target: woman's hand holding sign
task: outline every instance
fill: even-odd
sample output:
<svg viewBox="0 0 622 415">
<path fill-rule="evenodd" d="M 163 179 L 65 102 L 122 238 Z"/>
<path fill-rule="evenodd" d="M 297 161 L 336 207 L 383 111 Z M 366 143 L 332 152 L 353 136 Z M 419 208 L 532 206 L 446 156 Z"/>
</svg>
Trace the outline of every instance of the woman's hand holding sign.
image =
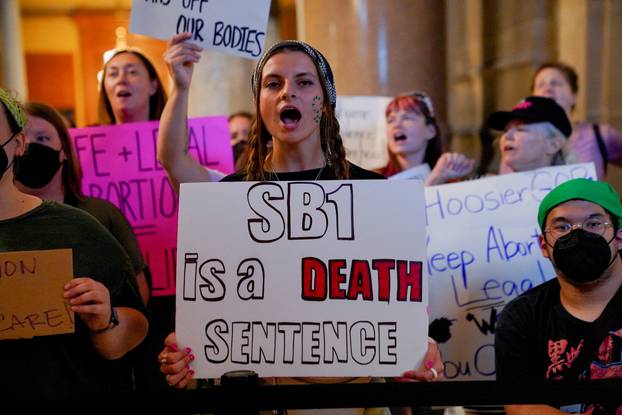
<svg viewBox="0 0 622 415">
<path fill-rule="evenodd" d="M 160 364 L 160 371 L 166 375 L 166 382 L 172 387 L 181 389 L 185 388 L 195 372 L 190 368 L 190 364 L 195 358 L 192 352 L 189 348 L 179 350 L 176 339 L 176 334 L 173 332 L 168 335 L 165 340 L 165 346 L 158 356 L 158 360 Z M 434 340 L 429 339 L 427 352 L 422 365 L 418 370 L 404 372 L 401 377 L 396 378 L 396 380 L 405 382 L 424 381 L 429 382 L 443 379 L 444 367 L 439 349 L 437 344 Z"/>
<path fill-rule="evenodd" d="M 189 348 L 180 351 L 177 346 L 176 336 L 174 332 L 168 335 L 165 340 L 165 347 L 158 356 L 158 360 L 160 364 L 160 371 L 166 375 L 166 381 L 169 386 L 181 389 L 185 388 L 188 383 L 192 378 L 194 371 L 189 367 L 190 362 L 194 360 L 194 356 Z"/>
<path fill-rule="evenodd" d="M 397 380 L 406 382 L 421 381 L 428 381 L 426 382 L 441 380 L 444 378 L 444 366 L 440 352 L 437 344 L 434 340 L 430 338 L 428 344 L 428 349 L 422 365 L 418 370 L 407 371 L 399 378 Z"/>
<path fill-rule="evenodd" d="M 194 66 L 200 59 L 203 48 L 195 44 L 185 42 L 193 36 L 188 32 L 183 32 L 172 37 L 164 54 L 164 59 L 167 65 L 170 74 L 176 88 L 184 89 L 188 89 L 190 85 Z"/>
<path fill-rule="evenodd" d="M 105 329 L 109 326 L 111 312 L 110 297 L 108 289 L 101 283 L 90 278 L 74 278 L 64 286 L 64 298 L 70 302 L 71 310 L 76 313 L 92 332 L 97 332 Z"/>
</svg>

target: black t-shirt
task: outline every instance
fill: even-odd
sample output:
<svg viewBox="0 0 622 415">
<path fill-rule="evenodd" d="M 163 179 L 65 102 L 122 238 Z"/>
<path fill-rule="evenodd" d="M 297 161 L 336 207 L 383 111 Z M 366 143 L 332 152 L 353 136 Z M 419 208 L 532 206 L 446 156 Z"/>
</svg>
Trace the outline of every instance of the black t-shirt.
<svg viewBox="0 0 622 415">
<path fill-rule="evenodd" d="M 75 333 L 35 337 L 31 339 L 7 340 L 0 341 L 0 366 L 5 374 L 0 377 L 0 395 L 5 397 L 4 402 L 23 402 L 32 403 L 107 395 L 131 391 L 131 374 L 125 362 L 107 360 L 100 356 L 91 343 L 89 330 L 79 317 L 75 316 Z M 100 223 L 87 213 L 72 207 L 45 200 L 40 206 L 20 216 L 6 220 L 0 220 L 0 252 L 58 249 L 71 248 L 73 255 L 73 272 L 76 277 L 89 277 L 102 283 L 109 289 L 112 305 L 133 308 L 145 312 L 136 284 L 135 276 L 129 259 L 121 246 Z"/>
<path fill-rule="evenodd" d="M 576 357 L 591 323 L 580 320 L 570 314 L 561 303 L 559 282 L 555 279 L 538 286 L 513 300 L 504 307 L 495 329 L 495 342 L 497 379 L 503 381 L 537 379 L 556 380 L 562 379 Z M 582 371 L 581 378 L 590 379 L 622 378 L 622 318 L 610 328 L 609 333 L 599 348 L 598 354 L 591 362 L 590 367 Z M 579 409 L 582 413 L 591 405 L 576 405 L 567 410 Z M 594 414 L 609 413 L 595 410 Z"/>
<path fill-rule="evenodd" d="M 280 173 L 266 172 L 266 180 L 270 181 L 274 181 L 323 180 L 337 180 L 331 169 L 325 168 L 320 169 L 315 169 L 293 172 L 286 172 Z M 380 174 L 364 169 L 352 163 L 348 162 L 349 167 L 350 179 L 348 180 L 364 180 L 369 179 L 374 180 L 386 178 Z M 240 171 L 225 177 L 220 181 L 227 182 L 235 182 L 244 181 L 246 173 L 245 171 Z"/>
<path fill-rule="evenodd" d="M 135 274 L 145 270 L 147 266 L 140 250 L 138 242 L 133 230 L 127 219 L 119 209 L 111 203 L 105 200 L 97 198 L 84 196 L 81 200 L 71 197 L 66 197 L 64 203 L 80 209 L 88 213 L 97 219 L 117 240 L 122 246 L 130 258 Z"/>
</svg>

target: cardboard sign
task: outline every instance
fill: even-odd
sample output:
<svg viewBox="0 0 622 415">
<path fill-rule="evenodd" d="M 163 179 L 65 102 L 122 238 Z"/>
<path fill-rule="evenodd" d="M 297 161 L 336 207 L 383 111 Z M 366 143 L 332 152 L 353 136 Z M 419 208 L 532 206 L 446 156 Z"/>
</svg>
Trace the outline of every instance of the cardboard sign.
<svg viewBox="0 0 622 415">
<path fill-rule="evenodd" d="M 162 167 L 157 160 L 156 146 L 159 122 L 130 123 L 115 126 L 93 127 L 70 130 L 82 169 L 83 176 L 82 189 L 86 195 L 105 199 L 117 206 L 128 219 L 134 230 L 146 261 L 150 267 L 153 278 L 153 296 L 174 295 L 177 228 L 177 217 L 178 199 Z M 221 116 L 189 119 L 189 153 L 205 166 L 226 173 L 233 172 L 233 158 L 226 118 Z"/>
<path fill-rule="evenodd" d="M 388 161 L 386 130 L 385 108 L 392 99 L 391 97 L 339 96 L 337 100 L 336 115 L 340 124 L 340 131 L 346 151 L 347 159 L 364 168 L 373 170 L 383 168 Z"/>
<path fill-rule="evenodd" d="M 195 351 L 193 366 L 197 377 L 218 377 L 227 371 L 244 369 L 256 371 L 261 376 L 394 376 L 418 367 L 427 349 L 427 279 L 425 267 L 425 228 L 422 183 L 415 181 L 370 181 L 205 183 L 181 185 L 176 327 L 178 343 Z"/>
<path fill-rule="evenodd" d="M 0 340 L 25 338 L 68 333 L 75 332 L 74 319 L 74 314 L 70 309 L 63 296 L 63 288 L 73 277 L 72 249 L 60 249 L 58 250 L 5 252 L 0 252 Z"/>
<path fill-rule="evenodd" d="M 494 347 L 495 324 L 506 303 L 527 290 L 555 277 L 551 262 L 542 256 L 538 239 L 540 231 L 537 221 L 537 212 L 540 202 L 549 191 L 561 183 L 573 178 L 596 178 L 593 163 L 565 165 L 471 181 L 426 188 L 426 216 L 428 224 L 427 269 L 430 280 L 430 304 L 431 332 L 445 340 L 440 345 L 445 364 L 445 375 L 448 379 L 491 380 L 495 378 Z"/>
<path fill-rule="evenodd" d="M 271 0 L 133 0 L 131 13 L 130 32 L 167 40 L 180 32 L 191 32 L 193 35 L 190 41 L 198 44 L 205 48 L 222 51 L 234 55 L 254 59 L 262 55 L 263 51 L 270 5 Z"/>
</svg>

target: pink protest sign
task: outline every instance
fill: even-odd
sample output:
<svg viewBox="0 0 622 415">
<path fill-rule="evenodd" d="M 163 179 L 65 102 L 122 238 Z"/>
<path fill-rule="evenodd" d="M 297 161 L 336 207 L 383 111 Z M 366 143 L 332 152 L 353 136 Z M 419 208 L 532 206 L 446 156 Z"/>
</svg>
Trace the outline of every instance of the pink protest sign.
<svg viewBox="0 0 622 415">
<path fill-rule="evenodd" d="M 178 199 L 162 166 L 158 163 L 156 148 L 159 122 L 153 121 L 112 126 L 90 127 L 70 130 L 82 169 L 82 190 L 86 195 L 105 199 L 117 206 L 128 219 L 134 230 L 146 261 L 149 265 L 153 276 L 153 296 L 171 295 L 175 294 L 175 283 Z M 189 139 L 189 153 L 203 165 L 227 174 L 233 172 L 233 158 L 226 117 L 206 117 L 190 119 L 188 127 Z"/>
</svg>

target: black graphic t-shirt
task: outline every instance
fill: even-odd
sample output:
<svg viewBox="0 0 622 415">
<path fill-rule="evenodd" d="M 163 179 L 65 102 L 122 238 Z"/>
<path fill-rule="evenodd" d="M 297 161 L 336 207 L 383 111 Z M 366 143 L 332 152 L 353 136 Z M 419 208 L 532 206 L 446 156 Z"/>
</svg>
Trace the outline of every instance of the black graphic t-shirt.
<svg viewBox="0 0 622 415">
<path fill-rule="evenodd" d="M 495 330 L 496 376 L 499 381 L 538 379 L 555 380 L 563 379 L 583 346 L 584 338 L 592 323 L 579 320 L 566 311 L 560 300 L 560 287 L 558 281 L 554 279 L 534 288 L 513 300 L 503 310 Z M 598 353 L 581 375 L 582 379 L 597 379 L 622 378 L 622 318 L 610 328 L 609 333 L 599 347 Z M 597 404 L 581 404 L 560 408 L 565 411 L 582 412 L 592 409 L 592 414 L 616 413 L 616 409 L 603 407 Z M 622 410 L 621 403 L 618 410 Z"/>
</svg>

